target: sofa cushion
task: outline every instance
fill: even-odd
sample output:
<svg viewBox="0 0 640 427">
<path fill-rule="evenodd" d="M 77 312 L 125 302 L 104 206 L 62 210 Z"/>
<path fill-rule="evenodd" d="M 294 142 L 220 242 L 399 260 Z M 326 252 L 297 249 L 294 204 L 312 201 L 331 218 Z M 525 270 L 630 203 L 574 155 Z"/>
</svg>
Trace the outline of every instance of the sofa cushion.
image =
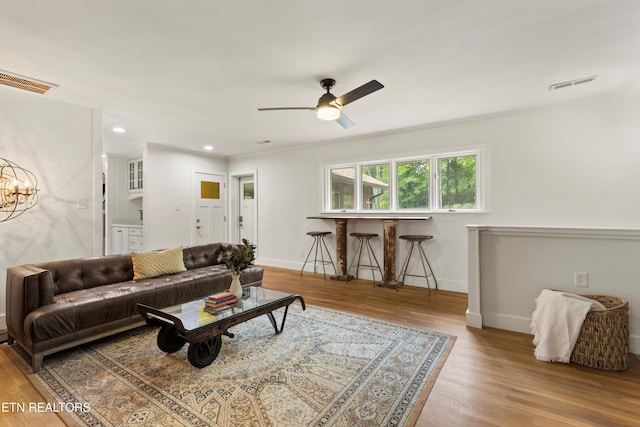
<svg viewBox="0 0 640 427">
<path fill-rule="evenodd" d="M 54 287 L 54 295 L 57 295 L 78 290 L 91 288 L 104 285 L 133 279 L 133 270 L 130 254 L 119 254 L 96 257 L 45 262 L 33 264 L 37 268 L 51 271 Z"/>
<path fill-rule="evenodd" d="M 134 274 L 134 280 L 157 277 L 159 276 L 177 273 L 187 271 L 183 259 L 183 251 L 182 246 L 174 248 L 160 251 L 140 252 L 131 252 Z"/>
<path fill-rule="evenodd" d="M 212 265 L 219 264 L 218 259 L 222 247 L 221 243 L 209 243 L 209 244 L 193 246 L 188 246 L 183 248 L 184 256 L 184 261 L 186 268 L 190 270 L 192 269 L 204 267 Z"/>
<path fill-rule="evenodd" d="M 91 289 L 85 289 L 55 296 L 55 303 L 36 310 L 29 314 L 27 322 L 30 326 L 26 332 L 28 340 L 32 342 L 40 342 L 119 320 L 139 316 L 139 312 L 136 303 L 142 303 L 153 307 L 162 308 L 200 298 L 228 289 L 231 281 L 231 273 L 224 266 L 216 265 L 182 272 L 172 275 L 118 283 Z"/>
</svg>

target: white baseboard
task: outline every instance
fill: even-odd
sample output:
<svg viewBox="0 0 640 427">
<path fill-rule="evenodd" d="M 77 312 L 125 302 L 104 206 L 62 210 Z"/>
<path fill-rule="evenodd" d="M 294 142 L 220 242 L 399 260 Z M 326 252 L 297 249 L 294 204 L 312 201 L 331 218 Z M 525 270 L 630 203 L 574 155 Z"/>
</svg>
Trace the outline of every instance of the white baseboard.
<svg viewBox="0 0 640 427">
<path fill-rule="evenodd" d="M 258 258 L 255 264 L 300 271 L 303 265 L 303 261 L 297 262 L 285 260 L 265 258 Z M 467 281 L 462 281 L 452 280 L 441 278 L 437 278 L 438 285 L 438 289 L 441 290 L 464 293 L 468 292 Z M 407 277 L 405 283 L 410 286 L 428 288 L 424 278 L 411 277 Z M 362 268 L 359 274 L 361 279 L 368 280 L 373 280 L 370 269 Z M 306 263 L 304 272 L 313 272 L 313 263 Z M 324 268 L 326 268 L 326 274 L 334 275 L 334 269 L 329 265 Z M 317 264 L 316 272 L 322 274 L 322 266 Z M 381 280 L 379 275 L 376 271 L 375 276 L 375 280 Z M 356 270 L 351 270 L 352 273 Z M 433 281 L 431 285 L 433 288 Z"/>
<path fill-rule="evenodd" d="M 470 327 L 482 329 L 483 324 L 482 321 L 482 314 L 480 313 L 476 313 L 472 312 L 468 309 L 467 308 L 466 315 L 466 323 L 468 327 Z"/>
<path fill-rule="evenodd" d="M 531 318 L 527 318 L 523 317 L 500 314 L 501 313 L 483 312 L 482 317 L 484 326 L 524 333 L 531 334 L 530 323 L 531 325 Z"/>
<path fill-rule="evenodd" d="M 482 322 L 484 326 L 502 329 L 529 334 L 531 334 L 530 323 L 531 325 L 531 318 L 526 318 L 506 315 L 498 313 L 483 312 L 481 316 Z M 630 335 L 630 352 L 634 354 L 640 354 L 640 336 Z"/>
<path fill-rule="evenodd" d="M 296 262 L 284 260 L 267 258 L 261 258 L 257 258 L 255 263 L 258 265 L 268 266 L 272 267 L 281 268 L 300 271 L 302 266 L 302 262 Z M 312 266 L 308 266 L 312 270 Z"/>
</svg>

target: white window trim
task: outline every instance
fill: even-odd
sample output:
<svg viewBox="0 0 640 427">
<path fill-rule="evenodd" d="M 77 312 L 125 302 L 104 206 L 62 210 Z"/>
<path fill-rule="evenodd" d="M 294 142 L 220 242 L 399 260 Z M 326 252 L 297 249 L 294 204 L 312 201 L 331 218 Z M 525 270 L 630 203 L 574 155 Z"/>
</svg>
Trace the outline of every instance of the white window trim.
<svg viewBox="0 0 640 427">
<path fill-rule="evenodd" d="M 435 152 L 427 154 L 403 157 L 361 161 L 327 165 L 323 166 L 324 184 L 322 206 L 322 213 L 352 213 L 365 214 L 370 213 L 374 214 L 385 213 L 479 213 L 486 212 L 489 203 L 487 199 L 488 193 L 486 186 L 489 182 L 488 171 L 488 147 L 483 147 L 457 151 Z M 462 157 L 470 155 L 476 155 L 476 207 L 471 209 L 449 209 L 440 207 L 440 180 L 438 168 L 438 160 L 443 158 Z M 397 163 L 417 161 L 426 159 L 429 163 L 429 209 L 397 208 Z M 362 193 L 361 170 L 363 166 L 379 164 L 389 163 L 389 179 L 390 209 L 363 209 Z M 331 169 L 346 168 L 355 167 L 354 195 L 355 199 L 354 209 L 331 209 L 332 198 L 331 175 Z"/>
<path fill-rule="evenodd" d="M 433 155 L 433 165 L 432 172 L 433 182 L 437 187 L 437 191 L 430 191 L 433 201 L 433 207 L 429 212 L 448 213 L 453 213 L 457 212 L 464 213 L 483 212 L 483 205 L 484 197 L 482 178 L 484 174 L 484 169 L 482 166 L 482 150 L 477 149 L 473 150 L 469 150 L 445 153 L 438 153 Z M 438 160 L 445 158 L 470 156 L 468 155 L 476 155 L 476 207 L 467 209 L 457 209 L 441 208 L 440 194 L 440 177 L 438 167 Z"/>
<path fill-rule="evenodd" d="M 385 213 L 393 211 L 393 199 L 392 186 L 395 180 L 393 176 L 391 175 L 394 164 L 394 159 L 385 159 L 383 160 L 369 161 L 357 163 L 357 182 L 356 184 L 358 188 L 357 203 L 358 212 L 363 213 Z M 363 209 L 362 190 L 363 184 L 361 179 L 362 167 L 374 165 L 380 165 L 383 164 L 389 164 L 389 181 L 390 209 Z"/>
<path fill-rule="evenodd" d="M 434 181 L 433 162 L 433 154 L 429 155 L 416 156 L 397 158 L 393 160 L 393 177 L 392 212 L 401 213 L 417 213 L 434 212 L 433 208 L 435 196 L 432 190 Z M 419 161 L 422 160 L 427 160 L 429 163 L 429 209 L 411 208 L 399 208 L 397 205 L 398 194 L 397 181 L 397 163 L 402 163 Z"/>
<path fill-rule="evenodd" d="M 358 199 L 357 177 L 359 172 L 359 168 L 357 162 L 351 162 L 349 163 L 328 165 L 324 167 L 324 192 L 323 190 L 324 198 L 322 208 L 322 212 L 333 213 L 354 213 L 359 212 Z M 331 209 L 332 196 L 331 173 L 331 169 L 349 168 L 354 167 L 355 180 L 354 183 L 354 193 L 355 201 L 353 209 Z"/>
</svg>

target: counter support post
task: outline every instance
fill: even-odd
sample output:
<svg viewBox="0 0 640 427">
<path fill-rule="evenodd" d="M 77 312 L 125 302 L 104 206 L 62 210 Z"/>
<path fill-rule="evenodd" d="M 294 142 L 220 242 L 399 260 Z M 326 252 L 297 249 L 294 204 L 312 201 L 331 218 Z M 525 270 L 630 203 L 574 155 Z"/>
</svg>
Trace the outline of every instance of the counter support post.
<svg viewBox="0 0 640 427">
<path fill-rule="evenodd" d="M 383 230 L 384 228 L 383 243 L 384 269 L 384 276 L 382 282 L 376 284 L 380 286 L 396 287 L 397 289 L 398 283 L 395 277 L 396 265 L 396 221 L 393 219 L 383 219 Z"/>
<path fill-rule="evenodd" d="M 336 231 L 336 275 L 331 279 L 349 281 L 352 277 L 348 276 L 347 245 L 347 219 L 335 219 Z"/>
</svg>

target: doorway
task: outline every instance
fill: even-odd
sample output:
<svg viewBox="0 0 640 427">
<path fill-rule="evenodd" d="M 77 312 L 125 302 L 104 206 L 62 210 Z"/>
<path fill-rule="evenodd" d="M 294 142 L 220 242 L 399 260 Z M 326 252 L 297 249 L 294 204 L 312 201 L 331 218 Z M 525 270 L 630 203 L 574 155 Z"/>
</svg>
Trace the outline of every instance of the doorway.
<svg viewBox="0 0 640 427">
<path fill-rule="evenodd" d="M 238 230 L 240 241 L 245 238 L 250 242 L 255 242 L 255 234 L 254 225 L 256 208 L 255 197 L 255 184 L 253 176 L 244 176 L 239 178 L 239 207 Z"/>
<path fill-rule="evenodd" d="M 257 245 L 258 235 L 258 231 L 257 227 L 258 221 L 258 194 L 257 171 L 253 172 L 241 173 L 234 173 L 230 175 L 230 187 L 229 191 L 230 199 L 230 219 L 229 230 L 232 241 L 237 243 L 241 242 L 243 238 L 252 243 Z"/>
<path fill-rule="evenodd" d="M 194 172 L 194 186 L 193 190 L 196 204 L 195 209 L 195 226 L 193 242 L 197 245 L 226 241 L 226 225 L 225 205 L 226 179 L 224 175 L 210 173 Z"/>
</svg>

